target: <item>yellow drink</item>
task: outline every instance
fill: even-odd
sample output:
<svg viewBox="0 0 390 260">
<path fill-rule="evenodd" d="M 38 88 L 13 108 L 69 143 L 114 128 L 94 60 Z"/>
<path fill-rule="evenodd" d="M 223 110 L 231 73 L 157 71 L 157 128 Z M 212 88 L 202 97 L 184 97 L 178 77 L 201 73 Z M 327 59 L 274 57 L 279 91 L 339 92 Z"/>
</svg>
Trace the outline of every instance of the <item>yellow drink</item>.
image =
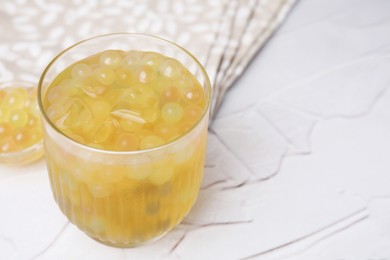
<svg viewBox="0 0 390 260">
<path fill-rule="evenodd" d="M 53 194 L 61 210 L 71 221 L 93 238 L 110 245 L 122 247 L 134 246 L 161 236 L 178 224 L 189 211 L 196 199 L 202 177 L 207 137 L 207 119 L 209 95 L 195 77 L 178 61 L 155 52 L 145 51 L 106 50 L 87 57 L 69 66 L 52 79 L 41 96 L 41 105 L 47 120 L 44 124 L 46 157 Z"/>
</svg>

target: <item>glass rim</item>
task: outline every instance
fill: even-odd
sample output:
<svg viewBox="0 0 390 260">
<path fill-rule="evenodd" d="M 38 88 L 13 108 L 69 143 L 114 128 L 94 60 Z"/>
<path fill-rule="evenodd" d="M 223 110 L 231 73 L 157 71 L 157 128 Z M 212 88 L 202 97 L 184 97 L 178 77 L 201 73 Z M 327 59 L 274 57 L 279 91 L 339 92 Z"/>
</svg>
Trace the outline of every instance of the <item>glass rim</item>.
<svg viewBox="0 0 390 260">
<path fill-rule="evenodd" d="M 204 67 L 197 59 L 194 55 L 179 45 L 173 42 L 160 37 L 149 34 L 120 32 L 121 33 L 112 33 L 99 35 L 82 40 L 66 48 L 54 57 L 45 68 L 39 80 L 37 88 L 37 99 L 40 111 L 46 123 L 59 134 L 67 140 L 78 147 L 94 151 L 94 152 L 115 155 L 125 155 L 149 153 L 158 151 L 174 145 L 182 140 L 190 134 L 205 118 L 210 108 L 212 95 L 212 89 L 209 77 Z M 114 36 L 125 36 L 142 37 L 148 39 L 156 40 L 165 43 L 182 51 L 192 59 L 196 63 L 204 78 L 205 83 L 204 90 L 207 95 L 208 93 L 208 100 L 201 116 L 187 132 L 176 139 L 160 146 L 147 149 L 130 151 L 118 151 L 102 149 L 86 145 L 78 142 L 65 135 L 62 131 L 58 129 L 48 117 L 44 108 L 41 96 L 42 96 L 42 88 L 45 77 L 47 73 L 64 54 L 78 46 L 91 41 L 102 38 L 112 37 Z"/>
</svg>

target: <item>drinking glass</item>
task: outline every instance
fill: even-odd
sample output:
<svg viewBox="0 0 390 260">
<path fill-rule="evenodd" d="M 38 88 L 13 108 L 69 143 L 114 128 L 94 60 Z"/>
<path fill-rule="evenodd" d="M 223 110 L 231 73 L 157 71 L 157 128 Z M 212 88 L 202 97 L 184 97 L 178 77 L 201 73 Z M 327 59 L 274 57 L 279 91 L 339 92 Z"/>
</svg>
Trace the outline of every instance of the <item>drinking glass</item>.
<svg viewBox="0 0 390 260">
<path fill-rule="evenodd" d="M 193 55 L 178 45 L 157 37 L 139 34 L 120 33 L 95 37 L 78 43 L 63 51 L 48 65 L 40 79 L 38 90 L 38 100 L 41 112 L 44 132 L 44 148 L 52 192 L 59 207 L 69 220 L 89 236 L 105 244 L 118 247 L 134 247 L 161 237 L 183 220 L 190 210 L 196 200 L 204 170 L 211 87 L 206 71 Z M 203 88 L 207 104 L 201 118 L 184 135 L 173 141 L 164 145 L 146 150 L 128 151 L 114 151 L 95 148 L 79 143 L 69 138 L 51 122 L 43 105 L 43 100 L 52 81 L 66 68 L 76 62 L 105 50 L 141 51 L 156 52 L 179 61 L 193 74 Z"/>
</svg>

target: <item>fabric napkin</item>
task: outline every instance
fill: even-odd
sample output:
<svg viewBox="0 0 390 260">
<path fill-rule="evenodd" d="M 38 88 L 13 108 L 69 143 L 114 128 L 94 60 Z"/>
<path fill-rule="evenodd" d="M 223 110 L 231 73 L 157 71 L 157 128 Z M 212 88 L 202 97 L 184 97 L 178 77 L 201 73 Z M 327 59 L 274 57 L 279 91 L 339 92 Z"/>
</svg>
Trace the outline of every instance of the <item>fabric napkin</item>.
<svg viewBox="0 0 390 260">
<path fill-rule="evenodd" d="M 98 1 L 90 0 L 67 0 L 55 1 L 35 0 L 31 1 L 23 0 L 4 0 L 0 5 L 0 34 L 2 39 L 0 43 L 0 81 L 23 80 L 37 82 L 45 67 L 54 56 L 67 47 L 83 39 L 97 35 L 118 32 L 131 32 L 146 33 L 159 36 L 175 42 L 194 54 L 205 67 L 209 75 L 214 88 L 212 107 L 213 116 L 221 104 L 226 92 L 242 73 L 249 62 L 285 17 L 295 0 L 187 0 L 183 1 L 163 0 L 156 1 L 150 0 L 145 1 L 107 0 Z"/>
</svg>

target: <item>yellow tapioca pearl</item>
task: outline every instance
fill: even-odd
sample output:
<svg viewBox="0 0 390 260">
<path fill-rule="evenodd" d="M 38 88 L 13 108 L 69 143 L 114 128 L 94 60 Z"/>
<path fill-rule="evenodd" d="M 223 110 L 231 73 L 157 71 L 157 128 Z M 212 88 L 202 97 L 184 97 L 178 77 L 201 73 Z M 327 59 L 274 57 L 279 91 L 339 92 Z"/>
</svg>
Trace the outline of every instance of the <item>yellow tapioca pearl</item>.
<svg viewBox="0 0 390 260">
<path fill-rule="evenodd" d="M 129 133 L 122 133 L 117 136 L 115 140 L 115 146 L 116 150 L 121 151 L 130 151 L 137 150 L 139 147 L 139 140 L 137 136 L 137 135 Z"/>
<path fill-rule="evenodd" d="M 166 58 L 162 63 L 159 68 L 162 75 L 166 76 L 164 77 L 172 78 L 181 74 L 182 72 L 182 65 L 176 60 L 170 58 Z"/>
<path fill-rule="evenodd" d="M 194 151 L 192 147 L 193 146 L 190 146 L 174 154 L 174 162 L 178 164 L 182 164 L 185 163 L 191 159 L 193 155 Z"/>
<path fill-rule="evenodd" d="M 31 100 L 30 104 L 29 105 L 26 109 L 28 110 L 30 114 L 34 116 L 35 118 L 39 119 L 40 117 L 40 111 L 38 103 L 36 99 L 35 100 Z"/>
<path fill-rule="evenodd" d="M 167 141 L 173 140 L 179 136 L 178 130 L 176 126 L 172 124 L 166 123 L 161 123 L 154 126 L 153 132 L 158 136 L 162 138 Z"/>
<path fill-rule="evenodd" d="M 86 82 L 85 82 L 82 87 L 82 91 L 88 96 L 94 99 L 104 95 L 108 88 L 107 86 L 101 84 L 100 82 L 96 83 L 95 84 L 94 80 L 90 80 Z"/>
<path fill-rule="evenodd" d="M 106 66 L 100 66 L 94 70 L 94 74 L 97 80 L 101 83 L 105 85 L 109 85 L 113 83 L 116 79 L 116 76 L 114 71 L 110 68 Z"/>
<path fill-rule="evenodd" d="M 100 126 L 93 138 L 93 142 L 96 143 L 101 143 L 106 142 L 109 137 L 114 133 L 115 129 L 115 128 L 114 124 L 110 121 L 106 121 Z"/>
<path fill-rule="evenodd" d="M 107 167 L 103 167 L 98 173 L 100 180 L 104 182 L 111 183 L 115 183 L 120 181 L 124 178 L 126 170 L 128 170 L 123 166 L 105 166 Z"/>
<path fill-rule="evenodd" d="M 62 91 L 61 95 L 69 97 L 76 96 L 80 95 L 84 86 L 83 82 L 79 79 L 67 79 L 63 81 L 62 81 L 58 87 L 62 89 L 61 93 Z"/>
<path fill-rule="evenodd" d="M 53 104 L 49 106 L 46 111 L 47 115 L 50 119 L 51 121 L 55 122 L 56 120 L 61 118 L 67 114 L 68 112 L 67 108 L 64 107 L 60 104 Z"/>
<path fill-rule="evenodd" d="M 16 110 L 11 111 L 9 115 L 9 122 L 12 126 L 17 127 L 23 127 L 27 125 L 28 121 L 28 115 L 24 110 L 20 109 L 16 109 Z"/>
<path fill-rule="evenodd" d="M 17 131 L 16 131 L 13 136 L 14 139 L 16 144 L 23 147 L 27 147 L 32 145 L 36 143 L 40 140 L 42 139 L 42 134 L 41 132 L 36 130 L 37 129 L 22 129 Z"/>
<path fill-rule="evenodd" d="M 200 118 L 203 113 L 203 109 L 200 106 L 196 105 L 189 105 L 185 107 L 184 112 L 184 117 L 185 119 L 190 121 L 195 122 Z"/>
<path fill-rule="evenodd" d="M 118 51 L 110 50 L 109 50 L 102 53 L 99 59 L 99 63 L 102 65 L 107 66 L 114 68 L 118 67 L 121 65 L 122 61 L 122 57 Z"/>
<path fill-rule="evenodd" d="M 130 86 L 130 85 L 132 82 L 134 76 L 133 75 L 131 71 L 121 68 L 115 72 L 116 74 L 116 79 L 115 83 L 116 83 L 121 86 Z"/>
<path fill-rule="evenodd" d="M 175 123 L 179 122 L 182 118 L 184 113 L 183 108 L 181 105 L 175 102 L 169 102 L 171 103 L 167 103 L 162 107 L 161 111 L 161 115 L 164 121 L 168 122 L 169 123 Z"/>
<path fill-rule="evenodd" d="M 158 69 L 158 68 L 163 61 L 163 56 L 158 53 L 154 52 L 148 52 L 144 54 L 142 58 L 142 62 L 147 65 L 154 68 L 154 69 Z"/>
<path fill-rule="evenodd" d="M 163 139 L 157 136 L 153 135 L 151 135 L 144 137 L 141 141 L 140 146 L 141 147 L 139 148 L 143 150 L 152 148 L 163 145 L 165 143 Z"/>
<path fill-rule="evenodd" d="M 187 103 L 192 104 L 199 104 L 203 99 L 204 101 L 204 92 L 202 88 L 194 86 L 195 87 L 187 87 L 183 89 L 183 98 Z"/>
<path fill-rule="evenodd" d="M 51 104 L 55 104 L 62 101 L 60 100 L 64 99 L 63 98 L 65 90 L 60 86 L 56 86 L 49 89 L 47 94 L 47 98 Z"/>
<path fill-rule="evenodd" d="M 91 75 L 93 71 L 91 67 L 86 64 L 80 63 L 74 66 L 71 71 L 71 74 L 74 79 L 79 79 L 87 77 Z"/>
<path fill-rule="evenodd" d="M 93 114 L 93 116 L 97 121 L 101 121 L 105 119 L 110 115 L 111 111 L 111 106 L 108 102 L 101 100 L 95 100 L 97 101 L 92 101 L 88 102 Z"/>
<path fill-rule="evenodd" d="M 14 152 L 21 149 L 18 147 L 13 139 L 9 137 L 10 138 L 8 138 L 1 140 L 0 141 L 0 152 L 5 153 Z"/>
<path fill-rule="evenodd" d="M 87 183 L 89 191 L 90 191 L 93 196 L 97 198 L 101 198 L 109 196 L 111 192 L 112 187 L 111 184 L 102 182 L 94 182 L 92 181 Z"/>
<path fill-rule="evenodd" d="M 148 123 L 152 123 L 156 121 L 159 118 L 160 112 L 158 109 L 147 109 L 142 112 L 142 118 L 144 118 Z"/>
<path fill-rule="evenodd" d="M 141 164 L 137 165 L 129 166 L 127 171 L 126 172 L 126 176 L 131 179 L 138 180 L 144 179 L 146 178 L 153 173 L 153 168 L 151 164 L 149 163 L 145 163 L 147 164 Z"/>
<path fill-rule="evenodd" d="M 16 89 L 18 88 L 13 89 L 12 87 L 7 93 L 4 98 L 3 104 L 13 109 L 20 109 L 24 107 L 25 102 L 27 94 L 27 92 Z"/>
<path fill-rule="evenodd" d="M 178 130 L 180 134 L 184 134 L 188 132 L 194 125 L 194 122 L 192 121 L 183 121 L 185 122 L 181 122 L 178 126 Z"/>
<path fill-rule="evenodd" d="M 138 80 L 143 84 L 147 84 L 152 82 L 156 77 L 156 70 L 151 67 L 148 66 L 144 66 L 140 68 L 138 72 Z"/>
<path fill-rule="evenodd" d="M 173 86 L 166 86 L 160 91 L 160 95 L 161 99 L 164 103 L 167 102 L 175 102 L 179 100 L 181 95 L 180 91 L 177 87 Z"/>
<path fill-rule="evenodd" d="M 172 161 L 170 160 L 162 160 L 164 161 L 155 162 L 153 166 L 153 172 L 148 178 L 149 181 L 156 185 L 160 185 L 170 180 L 173 175 L 174 171 L 174 166 Z"/>
<path fill-rule="evenodd" d="M 11 136 L 12 132 L 12 128 L 10 124 L 8 123 L 0 123 L 0 139 L 4 139 L 10 136 Z"/>
<path fill-rule="evenodd" d="M 138 132 L 143 126 L 143 124 L 138 123 L 133 120 L 128 119 L 124 118 L 121 118 L 119 122 L 120 123 L 120 127 L 124 130 L 130 132 Z"/>
<path fill-rule="evenodd" d="M 11 112 L 9 107 L 8 106 L 3 104 L 4 105 L 0 105 L 0 123 L 7 122 L 8 122 L 10 113 Z"/>
<path fill-rule="evenodd" d="M 141 62 L 142 57 L 141 53 L 133 51 L 129 51 L 123 59 L 122 62 L 122 66 L 125 68 L 130 69 L 137 65 Z"/>
</svg>

